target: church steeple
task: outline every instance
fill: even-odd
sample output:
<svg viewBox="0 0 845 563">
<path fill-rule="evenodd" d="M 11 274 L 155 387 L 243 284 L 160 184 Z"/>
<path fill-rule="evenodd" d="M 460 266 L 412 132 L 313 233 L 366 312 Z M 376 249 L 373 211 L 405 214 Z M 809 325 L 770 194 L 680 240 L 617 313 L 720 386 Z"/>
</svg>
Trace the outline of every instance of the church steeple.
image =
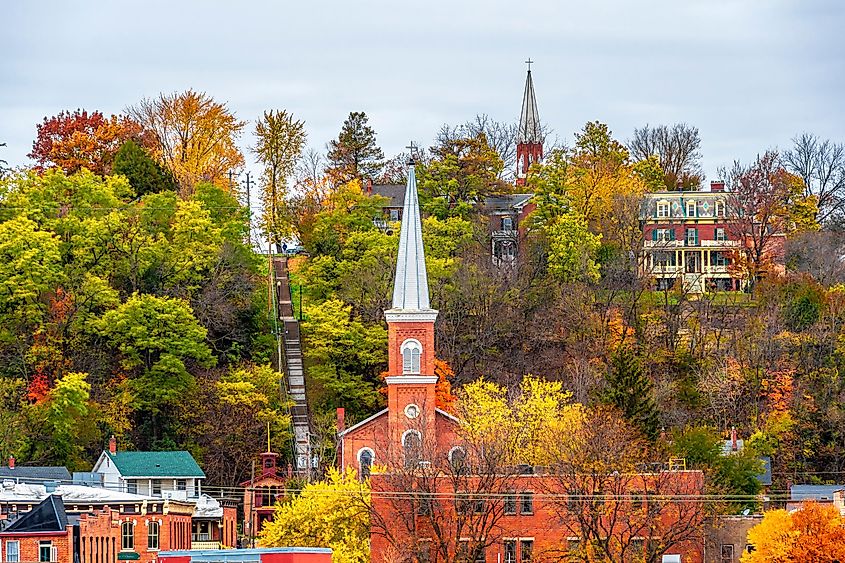
<svg viewBox="0 0 845 563">
<path fill-rule="evenodd" d="M 530 65 L 534 62 L 529 59 L 527 62 L 528 68 L 517 136 L 517 185 L 525 185 L 527 174 L 531 164 L 541 161 L 543 157 L 543 140 Z"/>
<path fill-rule="evenodd" d="M 412 161 L 409 167 L 403 210 L 392 303 L 392 310 L 426 310 L 430 309 L 427 277 L 422 236 L 422 231 L 414 165 Z"/>
</svg>

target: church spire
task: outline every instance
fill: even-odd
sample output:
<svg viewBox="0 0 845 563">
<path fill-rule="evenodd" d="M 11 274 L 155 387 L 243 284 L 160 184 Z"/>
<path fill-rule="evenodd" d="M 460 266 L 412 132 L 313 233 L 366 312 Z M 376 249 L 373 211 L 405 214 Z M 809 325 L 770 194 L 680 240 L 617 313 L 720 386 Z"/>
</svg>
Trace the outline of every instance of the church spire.
<svg viewBox="0 0 845 563">
<path fill-rule="evenodd" d="M 541 160 L 543 156 L 543 140 L 530 65 L 534 62 L 527 59 L 528 68 L 517 136 L 517 185 L 525 185 L 528 170 L 532 164 Z"/>
<path fill-rule="evenodd" d="M 411 161 L 409 168 L 404 203 L 397 260 L 392 303 L 392 310 L 430 310 L 427 276 L 422 238 L 422 231 L 414 165 Z"/>
</svg>

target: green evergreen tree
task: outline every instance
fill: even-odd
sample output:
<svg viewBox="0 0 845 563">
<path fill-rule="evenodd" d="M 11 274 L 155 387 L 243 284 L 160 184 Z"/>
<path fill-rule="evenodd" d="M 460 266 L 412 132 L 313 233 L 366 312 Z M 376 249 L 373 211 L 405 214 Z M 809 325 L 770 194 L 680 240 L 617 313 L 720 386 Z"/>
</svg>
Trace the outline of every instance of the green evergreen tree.
<svg viewBox="0 0 845 563">
<path fill-rule="evenodd" d="M 643 372 L 639 360 L 631 350 L 621 347 L 612 357 L 610 370 L 606 380 L 607 386 L 603 394 L 602 398 L 605 403 L 616 406 L 632 424 L 636 426 L 648 437 L 652 439 L 657 437 L 659 429 L 658 415 L 653 396 L 653 384 Z"/>
<path fill-rule="evenodd" d="M 375 178 L 380 172 L 384 165 L 384 154 L 382 150 L 376 143 L 375 132 L 368 124 L 368 118 L 364 112 L 351 112 L 344 123 L 337 139 L 330 142 L 327 156 L 329 163 L 326 171 L 336 184 L 346 183 L 354 179 L 369 178 Z"/>
<path fill-rule="evenodd" d="M 170 173 L 151 158 L 145 150 L 137 144 L 130 140 L 123 144 L 116 154 L 112 173 L 123 175 L 127 178 L 137 196 L 141 196 L 150 193 L 157 193 L 176 189 L 175 181 Z"/>
</svg>

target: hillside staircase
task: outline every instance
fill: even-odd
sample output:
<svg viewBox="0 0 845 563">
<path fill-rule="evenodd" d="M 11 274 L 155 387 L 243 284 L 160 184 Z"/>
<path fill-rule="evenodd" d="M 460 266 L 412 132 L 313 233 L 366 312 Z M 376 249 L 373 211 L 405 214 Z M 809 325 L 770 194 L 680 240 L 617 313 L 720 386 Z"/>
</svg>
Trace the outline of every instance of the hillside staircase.
<svg viewBox="0 0 845 563">
<path fill-rule="evenodd" d="M 287 257 L 273 256 L 272 260 L 271 277 L 272 287 L 276 289 L 273 293 L 274 311 L 278 334 L 281 371 L 283 371 L 286 390 L 292 402 L 290 409 L 293 432 L 293 445 L 295 461 L 295 471 L 298 475 L 309 476 L 311 449 L 310 445 L 311 437 L 300 332 L 300 325 L 295 315 L 289 278 Z"/>
</svg>

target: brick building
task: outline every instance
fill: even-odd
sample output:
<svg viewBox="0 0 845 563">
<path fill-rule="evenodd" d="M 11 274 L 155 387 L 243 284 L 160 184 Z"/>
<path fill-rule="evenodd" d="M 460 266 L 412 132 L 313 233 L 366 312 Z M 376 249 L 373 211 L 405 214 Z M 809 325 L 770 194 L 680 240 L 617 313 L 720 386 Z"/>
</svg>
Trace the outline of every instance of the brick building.
<svg viewBox="0 0 845 563">
<path fill-rule="evenodd" d="M 243 482 L 240 486 L 245 487 L 243 499 L 244 515 L 244 523 L 243 532 L 245 537 L 252 538 L 258 535 L 265 522 L 272 521 L 275 510 L 275 504 L 279 496 L 284 494 L 288 475 L 279 474 L 278 467 L 279 454 L 269 451 L 269 446 L 267 451 L 261 454 L 261 467 L 254 479 Z"/>
<path fill-rule="evenodd" d="M 69 522 L 60 498 L 51 494 L 31 510 L 17 519 L 0 534 L 0 561 L 12 563 L 42 562 L 63 563 L 74 563 L 74 528 Z"/>
<path fill-rule="evenodd" d="M 624 545 L 619 561 L 633 561 L 647 549 L 660 554 L 662 563 L 701 563 L 703 556 L 703 514 L 696 500 L 703 493 L 704 479 L 701 471 L 667 471 L 660 468 L 646 473 L 564 476 L 533 467 L 486 466 L 478 448 L 461 440 L 458 419 L 436 407 L 434 364 L 434 325 L 438 312 L 430 307 L 414 166 L 410 167 L 406 188 L 391 310 L 384 311 L 388 326 L 387 408 L 346 429 L 341 408 L 338 414 L 339 466 L 356 468 L 361 476 L 371 475 L 372 502 L 371 525 L 371 557 L 374 562 L 401 561 L 471 561 L 475 563 L 515 563 L 565 557 L 568 550 L 578 548 L 588 524 L 619 537 Z"/>
</svg>

